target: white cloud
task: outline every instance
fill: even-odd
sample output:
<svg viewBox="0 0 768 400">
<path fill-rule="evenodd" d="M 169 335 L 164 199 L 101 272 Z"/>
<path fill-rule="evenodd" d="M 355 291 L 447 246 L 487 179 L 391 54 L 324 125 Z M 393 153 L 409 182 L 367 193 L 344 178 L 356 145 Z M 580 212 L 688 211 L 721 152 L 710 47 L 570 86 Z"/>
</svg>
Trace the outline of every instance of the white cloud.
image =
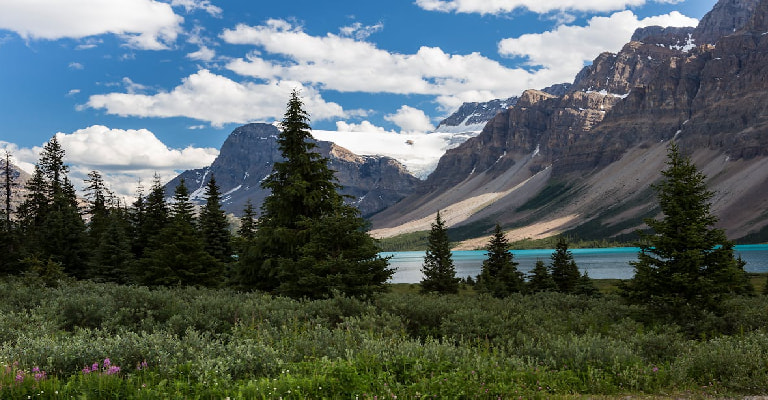
<svg viewBox="0 0 768 400">
<path fill-rule="evenodd" d="M 608 12 L 624 9 L 628 7 L 645 5 L 646 0 L 524 0 L 416 0 L 416 4 L 423 9 L 430 11 L 465 13 L 494 14 L 508 13 L 520 9 L 524 9 L 535 13 L 544 14 L 552 12 L 565 11 L 594 12 Z"/>
<path fill-rule="evenodd" d="M 196 10 L 202 10 L 213 16 L 217 17 L 221 15 L 222 9 L 216 6 L 211 4 L 209 0 L 172 0 L 171 5 L 175 7 L 178 6 L 184 7 L 185 11 L 188 13 L 192 12 Z"/>
<path fill-rule="evenodd" d="M 369 121 L 365 120 L 358 124 L 352 123 L 348 123 L 344 121 L 337 121 L 336 124 L 337 130 L 341 132 L 379 132 L 384 133 L 388 131 L 382 127 L 377 126 Z"/>
<path fill-rule="evenodd" d="M 503 39 L 498 44 L 499 53 L 505 56 L 524 57 L 529 65 L 540 66 L 552 70 L 560 70 L 572 76 L 581 69 L 586 62 L 590 62 L 603 51 L 617 51 L 630 40 L 633 33 L 637 28 L 654 25 L 669 26 L 694 26 L 699 22 L 675 11 L 665 15 L 646 18 L 641 20 L 631 11 L 621 11 L 606 17 L 594 17 L 590 19 L 587 26 L 560 26 L 553 30 L 538 34 L 528 34 L 515 38 Z"/>
<path fill-rule="evenodd" d="M 434 127 L 431 123 L 429 117 L 421 110 L 405 105 L 403 105 L 396 113 L 387 115 L 383 118 L 393 123 L 400 127 L 403 132 L 409 133 L 434 131 Z"/>
<path fill-rule="evenodd" d="M 7 29 L 15 32 L 26 39 L 43 39 L 52 40 L 64 38 L 73 38 L 78 39 L 96 35 L 109 34 L 119 35 L 131 46 L 141 49 L 156 50 L 165 49 L 174 42 L 181 30 L 182 17 L 175 14 L 169 4 L 153 0 L 84 0 L 72 1 L 50 0 L 25 0 L 23 1 L 0 1 L 0 29 Z"/>
<path fill-rule="evenodd" d="M 69 178 L 73 181 L 76 189 L 81 190 L 84 186 L 83 181 L 90 171 L 96 170 L 102 173 L 105 181 L 116 194 L 122 197 L 131 197 L 136 193 L 137 182 L 141 181 L 148 188 L 156 172 L 164 182 L 176 176 L 179 171 L 203 167 L 211 164 L 218 154 L 218 149 L 188 147 L 181 149 L 170 148 L 160 141 L 151 131 L 144 129 L 132 130 L 112 129 L 98 124 L 70 133 L 57 132 L 56 136 L 65 152 L 64 162 L 70 167 Z M 7 147 L 23 168 L 29 172 L 37 162 L 43 145 L 32 148 L 19 148 L 10 144 L 0 142 L 0 147 Z"/>
<path fill-rule="evenodd" d="M 68 66 L 71 69 L 77 70 L 81 70 L 84 69 L 84 65 L 80 63 L 76 62 L 70 62 Z"/>
<path fill-rule="evenodd" d="M 186 57 L 193 60 L 208 62 L 212 61 L 215 58 L 216 54 L 215 50 L 211 49 L 206 46 L 201 46 L 198 51 L 187 54 Z"/>
<path fill-rule="evenodd" d="M 73 96 L 78 94 L 82 91 L 79 89 L 72 89 L 68 91 L 67 96 Z"/>
<path fill-rule="evenodd" d="M 283 20 L 271 20 L 260 26 L 239 25 L 222 33 L 221 38 L 228 43 L 253 45 L 258 49 L 243 59 L 236 59 L 227 64 L 227 68 L 241 75 L 266 80 L 292 80 L 323 89 L 344 92 L 353 92 L 436 95 L 443 105 L 454 104 L 472 100 L 489 100 L 521 92 L 526 89 L 540 87 L 561 82 L 565 75 L 569 81 L 573 76 L 554 71 L 542 70 L 532 72 L 524 69 L 509 68 L 476 52 L 464 55 L 449 54 L 437 47 L 422 47 L 414 54 L 399 54 L 380 49 L 371 43 L 329 33 L 324 36 L 310 36 L 301 28 Z M 482 99 L 478 99 L 478 94 L 483 94 Z"/>
<path fill-rule="evenodd" d="M 344 110 L 336 103 L 324 101 L 318 92 L 297 82 L 287 81 L 275 81 L 267 84 L 239 83 L 204 69 L 183 79 L 183 83 L 169 92 L 162 91 L 154 94 L 113 93 L 90 96 L 87 106 L 98 109 L 103 108 L 107 113 L 123 116 L 156 117 L 186 117 L 209 122 L 215 126 L 221 126 L 227 123 L 244 123 L 248 122 L 281 119 L 285 110 L 285 105 L 293 88 L 301 91 L 306 108 L 315 119 L 325 119 L 345 116 Z"/>
<path fill-rule="evenodd" d="M 380 22 L 374 25 L 368 26 L 363 26 L 361 22 L 356 22 L 349 26 L 343 27 L 340 30 L 341 35 L 347 37 L 351 37 L 358 40 L 363 40 L 367 38 L 373 34 L 383 29 L 383 23 Z"/>
</svg>

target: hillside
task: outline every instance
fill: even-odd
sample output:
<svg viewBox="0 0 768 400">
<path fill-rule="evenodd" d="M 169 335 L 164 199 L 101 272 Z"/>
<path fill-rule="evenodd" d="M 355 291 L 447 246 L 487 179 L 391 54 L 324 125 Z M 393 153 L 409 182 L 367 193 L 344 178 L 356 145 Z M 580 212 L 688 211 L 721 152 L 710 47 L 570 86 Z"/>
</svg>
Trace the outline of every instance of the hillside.
<svg viewBox="0 0 768 400">
<path fill-rule="evenodd" d="M 617 54 L 603 53 L 577 76 L 573 85 L 562 97 L 532 90 L 523 93 L 516 105 L 496 115 L 484 128 L 481 134 L 445 154 L 432 174 L 406 199 L 373 217 L 374 234 L 381 237 L 428 229 L 438 209 L 459 240 L 483 237 L 497 221 L 510 230 L 510 238 L 541 237 L 567 232 L 581 238 L 621 238 L 643 226 L 642 218 L 655 216 L 654 194 L 650 187 L 664 167 L 666 143 L 675 139 L 709 178 L 710 188 L 718 193 L 712 204 L 730 238 L 738 239 L 768 227 L 768 158 L 768 113 L 765 108 L 768 92 L 766 77 L 768 46 L 768 1 L 723 0 L 693 29 L 642 29 Z M 477 242 L 467 242 L 461 247 L 475 247 Z M 713 41 L 713 34 L 730 33 Z"/>
</svg>

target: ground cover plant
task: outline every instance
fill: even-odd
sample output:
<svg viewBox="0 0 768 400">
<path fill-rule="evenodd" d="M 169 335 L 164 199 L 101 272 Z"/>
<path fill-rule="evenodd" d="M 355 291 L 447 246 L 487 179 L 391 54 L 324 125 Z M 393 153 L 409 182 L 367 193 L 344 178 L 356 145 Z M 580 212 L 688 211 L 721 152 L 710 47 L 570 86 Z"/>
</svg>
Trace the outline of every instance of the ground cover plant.
<svg viewBox="0 0 768 400">
<path fill-rule="evenodd" d="M 0 307 L 0 397 L 5 398 L 293 398 L 362 398 L 503 397 L 546 398 L 585 395 L 650 395 L 725 396 L 763 393 L 768 385 L 768 297 L 737 297 L 725 303 L 726 316 L 701 321 L 701 331 L 693 338 L 673 323 L 654 325 L 636 320 L 643 308 L 626 305 L 611 293 L 598 298 L 550 292 L 496 298 L 466 289 L 455 295 L 422 294 L 409 285 L 366 301 L 344 297 L 310 301 L 223 289 L 181 288 L 154 288 L 82 281 L 64 281 L 54 288 L 30 278 L 6 278 L 0 284 L 4 299 Z"/>
</svg>

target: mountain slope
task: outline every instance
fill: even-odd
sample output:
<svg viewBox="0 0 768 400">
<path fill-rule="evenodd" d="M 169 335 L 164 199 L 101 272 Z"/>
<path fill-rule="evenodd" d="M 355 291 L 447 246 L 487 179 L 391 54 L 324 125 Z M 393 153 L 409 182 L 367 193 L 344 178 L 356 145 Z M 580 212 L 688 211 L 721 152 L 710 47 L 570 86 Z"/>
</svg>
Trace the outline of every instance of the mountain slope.
<svg viewBox="0 0 768 400">
<path fill-rule="evenodd" d="M 279 131 L 275 126 L 266 124 L 248 124 L 235 129 L 222 145 L 219 155 L 209 167 L 186 171 L 175 178 L 166 185 L 166 193 L 171 194 L 182 178 L 190 190 L 192 200 L 202 204 L 205 200 L 204 195 L 205 186 L 213 173 L 223 194 L 223 208 L 228 212 L 240 215 L 249 199 L 257 210 L 269 192 L 261 188 L 261 181 L 271 173 L 273 163 L 282 159 L 277 142 Z M 342 193 L 350 196 L 363 215 L 372 214 L 398 201 L 412 192 L 418 180 L 406 171 L 402 164 L 391 158 L 371 156 L 358 156 L 343 148 L 328 142 L 318 141 L 318 152 L 329 159 L 329 164 L 343 188 Z"/>
<path fill-rule="evenodd" d="M 527 90 L 514 107 L 500 113 L 485 126 L 481 134 L 445 154 L 430 177 L 409 197 L 374 217 L 374 233 L 382 237 L 426 228 L 438 209 L 459 238 L 481 236 L 497 222 L 514 229 L 510 236 L 531 237 L 546 236 L 568 231 L 583 238 L 620 237 L 642 226 L 642 218 L 655 216 L 654 194 L 650 187 L 664 167 L 666 142 L 674 138 L 709 177 L 710 188 L 719 192 L 712 205 L 730 236 L 737 239 L 768 225 L 768 168 L 764 168 L 768 154 L 768 83 L 766 79 L 768 44 L 767 26 L 768 0 L 756 1 L 723 0 L 707 15 L 696 29 L 643 29 L 617 54 L 603 53 L 577 76 L 571 89 L 561 97 Z M 712 32 L 731 33 L 710 46 Z"/>
</svg>

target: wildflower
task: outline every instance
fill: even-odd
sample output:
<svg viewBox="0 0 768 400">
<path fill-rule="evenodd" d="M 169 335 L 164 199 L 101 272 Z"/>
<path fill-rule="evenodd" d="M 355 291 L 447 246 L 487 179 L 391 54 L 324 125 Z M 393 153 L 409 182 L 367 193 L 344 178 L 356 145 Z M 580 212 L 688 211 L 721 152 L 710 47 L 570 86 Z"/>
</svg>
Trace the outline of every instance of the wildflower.
<svg viewBox="0 0 768 400">
<path fill-rule="evenodd" d="M 109 358 L 105 358 L 103 364 L 103 365 L 105 368 L 109 368 L 111 365 L 111 360 Z"/>
<path fill-rule="evenodd" d="M 19 370 L 18 372 L 17 370 L 17 376 L 16 374 L 15 381 L 18 382 L 22 382 L 24 379 L 24 372 L 23 370 Z"/>
<path fill-rule="evenodd" d="M 654 373 L 659 371 L 659 368 L 656 366 L 655 365 L 652 369 L 652 370 Z"/>
<path fill-rule="evenodd" d="M 87 366 L 85 366 L 82 370 L 82 372 L 85 376 L 85 374 L 89 374 L 91 371 L 89 367 Z"/>
<path fill-rule="evenodd" d="M 97 363 L 93 363 L 93 365 L 91 367 L 91 371 L 96 372 L 94 371 L 98 371 L 99 367 L 99 364 Z"/>
<path fill-rule="evenodd" d="M 106 370 L 105 374 L 108 375 L 112 375 L 116 374 L 120 372 L 120 367 L 118 366 L 111 366 Z"/>
</svg>

